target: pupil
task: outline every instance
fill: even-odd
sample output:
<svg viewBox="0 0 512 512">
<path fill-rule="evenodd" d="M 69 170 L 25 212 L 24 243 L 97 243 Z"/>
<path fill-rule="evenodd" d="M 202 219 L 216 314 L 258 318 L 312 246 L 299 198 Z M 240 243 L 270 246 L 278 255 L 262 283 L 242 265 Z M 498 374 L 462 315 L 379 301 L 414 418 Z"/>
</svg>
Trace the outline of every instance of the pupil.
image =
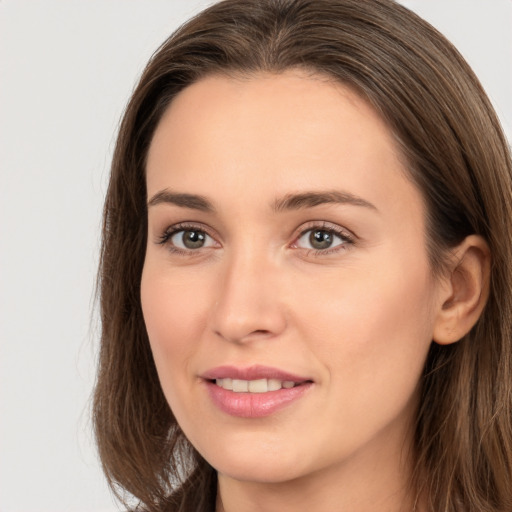
<svg viewBox="0 0 512 512">
<path fill-rule="evenodd" d="M 321 230 L 311 231 L 310 240 L 311 246 L 317 249 L 325 249 L 330 247 L 333 242 L 333 238 L 331 233 L 327 231 Z"/>
<path fill-rule="evenodd" d="M 183 235 L 183 243 L 187 248 L 192 249 L 199 248 L 203 246 L 205 242 L 205 233 L 198 231 L 185 231 Z"/>
</svg>

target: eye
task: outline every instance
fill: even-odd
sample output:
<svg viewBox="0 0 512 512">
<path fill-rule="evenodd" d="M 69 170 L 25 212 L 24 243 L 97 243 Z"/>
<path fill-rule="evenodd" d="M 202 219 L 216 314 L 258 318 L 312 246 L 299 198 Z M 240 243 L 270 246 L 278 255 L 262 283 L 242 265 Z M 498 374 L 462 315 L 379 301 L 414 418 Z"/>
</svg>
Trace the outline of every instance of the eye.
<svg viewBox="0 0 512 512">
<path fill-rule="evenodd" d="M 174 232 L 169 238 L 169 242 L 176 248 L 187 250 L 191 250 L 214 246 L 215 244 L 214 240 L 204 231 L 197 229 L 183 229 Z"/>
<path fill-rule="evenodd" d="M 184 224 L 178 224 L 168 228 L 159 238 L 157 243 L 165 246 L 172 252 L 180 254 L 188 254 L 203 249 L 219 246 L 218 242 L 204 229 L 199 226 Z"/>
<path fill-rule="evenodd" d="M 345 245 L 353 243 L 352 238 L 347 234 L 339 230 L 329 227 L 317 227 L 307 230 L 302 233 L 294 244 L 294 247 L 318 251 L 328 252 L 330 250 L 338 248 Z"/>
</svg>

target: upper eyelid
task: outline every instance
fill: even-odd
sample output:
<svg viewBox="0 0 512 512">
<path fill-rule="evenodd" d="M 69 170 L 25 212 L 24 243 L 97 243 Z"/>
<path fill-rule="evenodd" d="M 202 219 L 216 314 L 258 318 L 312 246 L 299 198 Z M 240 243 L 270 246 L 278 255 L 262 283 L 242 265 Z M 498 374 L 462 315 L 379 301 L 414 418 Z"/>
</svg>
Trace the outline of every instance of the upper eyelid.
<svg viewBox="0 0 512 512">
<path fill-rule="evenodd" d="M 164 233 L 175 233 L 181 231 L 194 230 L 203 231 L 208 235 L 213 237 L 212 233 L 212 229 L 206 225 L 200 222 L 191 222 L 185 221 L 174 224 L 170 225 L 164 230 Z"/>
<path fill-rule="evenodd" d="M 352 231 L 338 224 L 332 222 L 326 221 L 309 221 L 302 224 L 296 231 L 295 239 L 301 236 L 309 231 L 317 229 L 321 230 L 330 231 L 334 232 L 336 234 L 341 235 L 354 240 L 358 238 L 356 234 Z"/>
<path fill-rule="evenodd" d="M 330 228 L 324 228 L 314 227 L 303 230 L 298 236 L 294 237 L 297 240 L 304 237 L 308 233 L 314 231 L 323 231 L 331 233 L 335 236 L 339 238 L 348 240 L 352 240 L 353 238 L 347 231 Z"/>
<path fill-rule="evenodd" d="M 164 244 L 168 242 L 172 236 L 181 231 L 194 230 L 201 231 L 207 234 L 211 238 L 218 242 L 218 238 L 213 234 L 211 229 L 207 226 L 199 222 L 191 222 L 186 221 L 177 223 L 168 226 L 157 235 L 157 239 L 156 243 L 160 244 Z"/>
</svg>

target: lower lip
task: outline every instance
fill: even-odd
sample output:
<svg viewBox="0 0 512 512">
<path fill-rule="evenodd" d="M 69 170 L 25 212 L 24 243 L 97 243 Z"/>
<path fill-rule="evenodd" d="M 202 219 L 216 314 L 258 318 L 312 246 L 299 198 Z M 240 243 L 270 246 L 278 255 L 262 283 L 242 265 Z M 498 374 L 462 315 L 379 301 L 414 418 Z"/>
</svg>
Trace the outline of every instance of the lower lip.
<svg viewBox="0 0 512 512">
<path fill-rule="evenodd" d="M 209 395 L 216 406 L 221 410 L 229 415 L 244 418 L 259 418 L 268 416 L 291 404 L 301 398 L 312 386 L 311 382 L 304 383 L 289 389 L 283 388 L 279 390 L 262 393 L 235 392 L 225 389 L 210 381 L 205 381 Z"/>
</svg>

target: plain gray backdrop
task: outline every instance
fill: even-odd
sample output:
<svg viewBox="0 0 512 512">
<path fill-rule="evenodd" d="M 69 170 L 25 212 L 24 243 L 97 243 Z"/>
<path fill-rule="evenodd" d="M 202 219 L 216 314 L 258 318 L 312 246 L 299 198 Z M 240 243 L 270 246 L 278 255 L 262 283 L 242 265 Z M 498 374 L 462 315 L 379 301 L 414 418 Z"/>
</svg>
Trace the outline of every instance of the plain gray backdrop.
<svg viewBox="0 0 512 512">
<path fill-rule="evenodd" d="M 141 70 L 153 51 L 177 26 L 211 2 L 203 0 L 0 0 L 0 366 L 0 512 L 106 512 L 118 510 L 106 487 L 95 452 L 89 416 L 89 399 L 93 383 L 98 333 L 97 322 L 91 321 L 102 206 L 116 130 L 125 104 Z M 511 141 L 512 111 L 512 0 L 406 0 L 402 1 L 437 27 L 457 46 L 479 76 L 497 110 Z"/>
</svg>

